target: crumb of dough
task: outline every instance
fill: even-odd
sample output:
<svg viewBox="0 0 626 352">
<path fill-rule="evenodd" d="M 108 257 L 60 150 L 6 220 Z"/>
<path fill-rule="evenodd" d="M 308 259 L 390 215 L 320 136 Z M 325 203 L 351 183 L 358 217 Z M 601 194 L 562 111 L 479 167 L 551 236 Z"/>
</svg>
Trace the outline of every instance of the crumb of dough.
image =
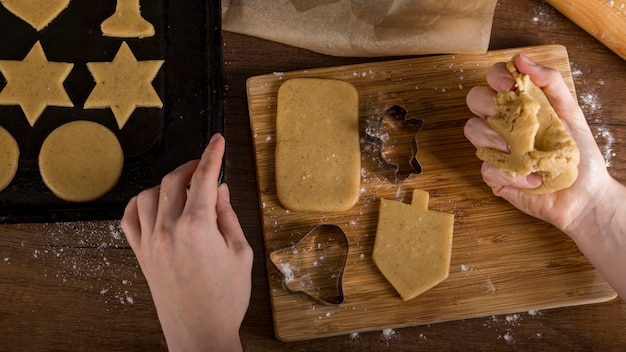
<svg viewBox="0 0 626 352">
<path fill-rule="evenodd" d="M 454 221 L 454 215 L 438 211 L 428 210 L 429 193 L 415 188 L 411 205 L 396 201 L 381 199 L 378 222 L 372 258 L 375 264 L 400 295 L 403 300 L 410 300 L 438 285 L 448 277 L 450 267 Z"/>
<path fill-rule="evenodd" d="M 90 121 L 79 120 L 65 124 L 52 131 L 44 141 L 39 156 L 39 165 L 41 176 L 45 184 L 57 197 L 70 202 L 86 202 L 96 200 L 108 193 L 117 183 L 122 172 L 124 161 L 123 151 L 115 134 L 101 124 Z"/>
<path fill-rule="evenodd" d="M 19 159 L 19 148 L 17 143 L 13 136 L 4 128 L 0 126 L 0 191 L 4 190 L 12 181 L 17 171 Z"/>
<path fill-rule="evenodd" d="M 495 99 L 497 113 L 487 118 L 487 122 L 493 129 L 505 138 L 510 146 L 510 153 L 506 153 L 490 148 L 478 148 L 477 153 L 478 158 L 506 171 L 523 176 L 532 173 L 536 173 L 542 177 L 543 183 L 537 188 L 523 190 L 530 193 L 551 193 L 568 187 L 575 182 L 578 174 L 579 152 L 577 145 L 565 127 L 541 89 L 533 83 L 527 75 L 519 74 L 512 59 L 507 65 L 516 82 L 516 91 L 498 92 Z"/>
<path fill-rule="evenodd" d="M 112 62 L 88 62 L 87 66 L 95 80 L 96 85 L 84 104 L 84 109 L 111 108 L 121 130 L 137 107 L 148 107 L 163 108 L 163 103 L 151 83 L 165 61 L 157 60 L 137 61 L 126 42 L 123 42 L 118 52 Z"/>
<path fill-rule="evenodd" d="M 74 106 L 65 89 L 63 83 L 74 66 L 70 63 L 51 62 L 47 59 L 40 42 L 36 42 L 30 51 L 22 61 L 6 60 L 0 60 L 0 71 L 8 82 L 0 94 L 0 105 L 20 105 L 30 125 L 34 125 L 47 106 L 70 107 Z"/>
<path fill-rule="evenodd" d="M 358 93 L 352 84 L 340 80 L 309 78 L 296 78 L 285 81 L 279 89 L 277 100 L 275 164 L 277 196 L 279 201 L 284 208 L 294 211 L 321 212 L 338 212 L 350 210 L 359 199 L 360 193 L 361 164 L 358 101 Z"/>
<path fill-rule="evenodd" d="M 116 9 L 115 13 L 101 24 L 101 29 L 104 36 L 124 38 L 143 38 L 155 36 L 155 30 L 153 25 L 142 17 L 141 13 L 139 0 L 117 0 Z"/>
<path fill-rule="evenodd" d="M 70 0 L 47 0 L 43 1 L 39 0 L 0 0 L 6 9 L 29 24 L 39 32 L 49 25 L 54 19 L 58 17 L 60 13 L 66 9 L 70 2 Z"/>
</svg>

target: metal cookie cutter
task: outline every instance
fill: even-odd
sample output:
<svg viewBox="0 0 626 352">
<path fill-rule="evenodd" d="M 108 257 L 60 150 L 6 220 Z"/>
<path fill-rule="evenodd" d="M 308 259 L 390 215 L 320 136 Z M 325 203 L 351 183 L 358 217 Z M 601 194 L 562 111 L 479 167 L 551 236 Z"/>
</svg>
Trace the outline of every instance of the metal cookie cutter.
<svg viewBox="0 0 626 352">
<path fill-rule="evenodd" d="M 369 142 L 374 143 L 379 155 L 379 161 L 383 167 L 392 169 L 393 173 L 392 178 L 393 183 L 400 183 L 408 178 L 417 176 L 422 173 L 422 168 L 417 158 L 418 148 L 417 137 L 423 126 L 424 122 L 421 118 L 408 117 L 408 111 L 403 107 L 399 105 L 393 105 L 385 110 L 383 115 L 370 122 L 366 129 L 366 138 Z M 410 139 L 410 143 L 406 142 Z"/>
<path fill-rule="evenodd" d="M 270 253 L 270 260 L 282 275 L 284 287 L 292 293 L 302 293 L 317 302 L 329 306 L 336 306 L 344 303 L 343 282 L 343 275 L 348 254 L 348 240 L 344 232 L 339 226 L 330 224 L 323 224 L 314 228 L 298 242 L 292 246 L 277 250 Z"/>
</svg>

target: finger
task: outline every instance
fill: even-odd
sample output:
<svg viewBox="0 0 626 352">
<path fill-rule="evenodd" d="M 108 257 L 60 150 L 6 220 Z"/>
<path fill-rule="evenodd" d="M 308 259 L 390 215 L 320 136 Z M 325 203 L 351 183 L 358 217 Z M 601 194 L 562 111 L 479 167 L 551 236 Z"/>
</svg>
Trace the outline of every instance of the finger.
<svg viewBox="0 0 626 352">
<path fill-rule="evenodd" d="M 218 197 L 216 206 L 218 227 L 223 236 L 226 243 L 229 247 L 236 250 L 245 247 L 249 245 L 242 229 L 236 213 L 233 209 L 230 200 L 230 193 L 227 184 L 221 184 L 218 188 Z"/>
<path fill-rule="evenodd" d="M 160 188 L 157 217 L 157 222 L 156 226 L 161 226 L 165 224 L 175 224 L 182 213 L 187 200 L 187 186 L 190 184 L 192 176 L 199 162 L 195 160 L 186 163 L 177 168 L 163 178 Z"/>
<path fill-rule="evenodd" d="M 510 146 L 505 138 L 493 130 L 484 119 L 478 118 L 471 118 L 466 123 L 464 127 L 464 132 L 465 136 L 477 149 L 482 148 L 492 148 L 506 153 L 510 153 Z"/>
<path fill-rule="evenodd" d="M 466 97 L 466 103 L 469 109 L 476 115 L 482 118 L 494 115 L 496 111 L 495 108 L 495 104 L 493 100 L 496 94 L 496 92 L 490 88 L 485 86 L 476 86 L 471 89 L 468 93 Z"/>
<path fill-rule="evenodd" d="M 565 82 L 561 74 L 555 69 L 549 68 L 539 65 L 525 55 L 520 54 L 515 57 L 515 63 L 517 68 L 520 73 L 527 74 L 534 83 L 543 90 L 557 113 L 562 119 L 570 119 L 576 117 L 580 120 L 584 120 L 584 117 L 574 96 Z"/>
<path fill-rule="evenodd" d="M 121 228 L 129 244 L 135 253 L 139 250 L 139 246 L 141 235 L 141 228 L 138 215 L 137 202 L 137 195 L 130 200 L 125 209 L 123 216 L 121 220 Z"/>
<path fill-rule="evenodd" d="M 215 220 L 215 208 L 217 200 L 217 188 L 225 145 L 224 137 L 216 133 L 211 139 L 200 160 L 196 169 L 191 178 L 191 186 L 185 210 L 191 213 L 198 213 L 199 216 L 210 217 L 206 220 Z"/>
<path fill-rule="evenodd" d="M 483 179 L 488 186 L 495 190 L 504 186 L 517 188 L 520 189 L 531 189 L 539 187 L 542 183 L 541 176 L 533 173 L 526 176 L 514 175 L 508 172 L 500 170 L 491 164 L 484 162 L 481 168 L 481 172 Z"/>
<path fill-rule="evenodd" d="M 488 71 L 487 76 L 487 82 L 491 88 L 498 92 L 503 91 L 509 91 L 514 89 L 515 85 L 515 81 L 512 75 L 507 68 L 505 62 L 501 62 L 496 64 Z"/>
<path fill-rule="evenodd" d="M 518 69 L 521 73 L 528 74 L 532 81 L 543 90 L 560 119 L 564 122 L 565 127 L 571 134 L 575 141 L 579 144 L 579 148 L 581 152 L 581 160 L 587 160 L 587 162 L 592 162 L 592 160 L 603 160 L 599 157 L 600 153 L 597 144 L 584 115 L 574 95 L 570 90 L 562 76 L 557 70 L 538 65 L 530 58 L 522 54 L 515 57 L 515 62 Z"/>
<path fill-rule="evenodd" d="M 154 231 L 157 216 L 158 208 L 159 192 L 160 186 L 158 186 L 142 191 L 137 197 L 137 203 L 138 215 L 141 231 L 141 237 L 142 241 L 150 238 Z"/>
</svg>

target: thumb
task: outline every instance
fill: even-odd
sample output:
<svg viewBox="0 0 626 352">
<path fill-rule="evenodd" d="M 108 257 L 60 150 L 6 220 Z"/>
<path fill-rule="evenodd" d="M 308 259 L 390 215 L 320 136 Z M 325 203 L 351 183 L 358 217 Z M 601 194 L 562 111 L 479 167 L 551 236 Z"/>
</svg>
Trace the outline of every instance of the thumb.
<svg viewBox="0 0 626 352">
<path fill-rule="evenodd" d="M 520 73 L 529 75 L 530 79 L 539 87 L 543 90 L 559 117 L 569 122 L 578 124 L 582 122 L 586 122 L 574 94 L 570 90 L 560 72 L 555 69 L 542 66 L 536 63 L 526 55 L 520 54 L 515 57 L 515 65 Z"/>
</svg>

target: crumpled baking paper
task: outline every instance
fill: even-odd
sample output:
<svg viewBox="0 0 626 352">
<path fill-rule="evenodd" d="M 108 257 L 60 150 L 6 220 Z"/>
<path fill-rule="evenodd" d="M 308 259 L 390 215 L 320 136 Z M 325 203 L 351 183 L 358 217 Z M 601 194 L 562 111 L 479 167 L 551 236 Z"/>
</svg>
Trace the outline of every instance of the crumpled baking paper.
<svg viewBox="0 0 626 352">
<path fill-rule="evenodd" d="M 227 31 L 250 35 L 334 56 L 358 56 L 363 57 L 487 52 L 489 44 L 494 13 L 497 0 L 222 0 L 222 28 Z"/>
</svg>

